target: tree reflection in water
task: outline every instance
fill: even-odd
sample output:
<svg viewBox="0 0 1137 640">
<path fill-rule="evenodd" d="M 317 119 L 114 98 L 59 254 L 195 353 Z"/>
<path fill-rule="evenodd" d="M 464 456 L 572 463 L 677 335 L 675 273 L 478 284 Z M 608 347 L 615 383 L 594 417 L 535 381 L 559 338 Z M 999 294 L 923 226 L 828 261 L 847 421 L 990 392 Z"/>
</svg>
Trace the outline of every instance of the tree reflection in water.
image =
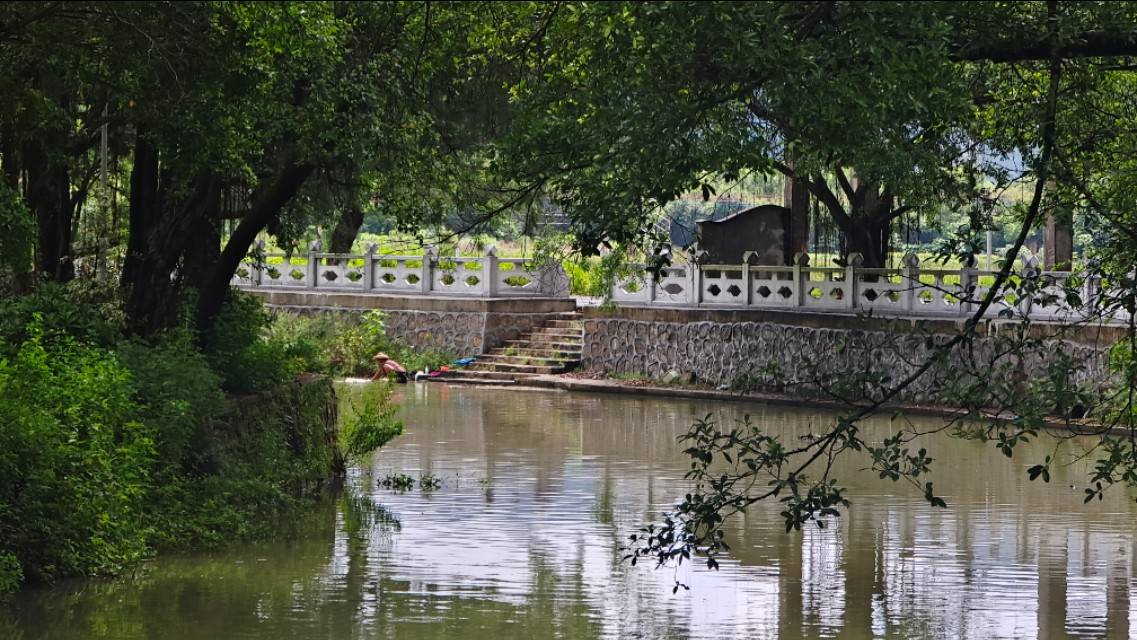
<svg viewBox="0 0 1137 640">
<path fill-rule="evenodd" d="M 668 638 L 957 637 L 972 638 L 1127 637 L 1130 632 L 1134 504 L 1119 492 L 1086 506 L 1078 489 L 1061 490 L 1086 472 L 1079 464 L 1057 472 L 1050 485 L 1030 484 L 1023 469 L 1000 462 L 981 444 L 943 437 L 928 447 L 938 462 L 936 487 L 950 499 L 948 510 L 933 510 L 914 492 L 850 468 L 837 470 L 850 481 L 853 508 L 829 527 L 786 534 L 776 505 L 758 505 L 728 529 L 733 553 L 718 572 L 685 566 L 678 572 L 622 563 L 627 536 L 683 495 L 686 462 L 674 442 L 694 418 L 710 413 L 727 422 L 749 412 L 753 420 L 795 436 L 807 434 L 825 416 L 809 410 L 651 398 L 450 388 L 439 385 L 410 385 L 402 411 L 409 430 L 375 457 L 368 470 L 353 469 L 344 494 L 321 504 L 303 522 L 291 523 L 278 539 L 207 554 L 160 558 L 126 580 L 77 582 L 22 592 L 0 608 L 0 635 L 20 638 L 514 638 Z M 396 492 L 380 488 L 376 480 L 391 472 L 435 474 L 444 480 L 439 490 Z M 881 439 L 891 432 L 886 418 L 864 426 Z M 676 577 L 692 588 L 671 594 Z"/>
</svg>

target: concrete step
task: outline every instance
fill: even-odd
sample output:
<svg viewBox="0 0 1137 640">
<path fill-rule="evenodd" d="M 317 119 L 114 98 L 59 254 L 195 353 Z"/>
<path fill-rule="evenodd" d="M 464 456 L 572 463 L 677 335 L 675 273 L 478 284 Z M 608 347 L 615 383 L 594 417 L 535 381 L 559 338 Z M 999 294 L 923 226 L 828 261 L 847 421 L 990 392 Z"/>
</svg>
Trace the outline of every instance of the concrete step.
<svg viewBox="0 0 1137 640">
<path fill-rule="evenodd" d="M 545 350 L 554 349 L 561 349 L 572 352 L 578 352 L 582 350 L 583 341 L 574 342 L 570 341 L 549 339 L 550 340 L 527 340 L 523 339 L 506 341 L 507 347 L 512 346 L 528 349 L 541 349 Z"/>
<path fill-rule="evenodd" d="M 542 326 L 530 331 L 528 335 L 547 335 L 581 337 L 583 336 L 583 329 L 560 328 L 556 327 Z"/>
<path fill-rule="evenodd" d="M 506 341 L 505 345 L 491 350 L 478 356 L 474 363 L 463 369 L 451 372 L 441 377 L 442 381 L 462 383 L 510 384 L 520 379 L 542 374 L 556 374 L 574 369 L 580 365 L 583 348 L 583 320 L 579 313 L 572 312 L 555 314 L 541 326 L 515 340 Z"/>
<path fill-rule="evenodd" d="M 486 355 L 495 356 L 516 356 L 566 360 L 579 360 L 582 355 L 582 349 L 562 348 L 564 349 L 548 349 L 537 346 L 525 346 L 516 345 L 506 348 L 501 347 L 493 349 Z"/>
<path fill-rule="evenodd" d="M 566 370 L 564 366 L 555 366 L 529 365 L 498 363 L 480 361 L 470 366 L 466 371 L 490 371 L 516 373 L 547 374 L 561 373 Z"/>
<path fill-rule="evenodd" d="M 501 371 L 478 371 L 478 369 L 462 369 L 462 371 L 452 371 L 437 377 L 432 377 L 432 380 L 452 380 L 456 379 L 475 380 L 521 380 L 527 377 L 531 377 L 538 374 Z"/>
<path fill-rule="evenodd" d="M 545 323 L 544 327 L 549 328 L 561 329 L 575 331 L 583 331 L 583 320 L 552 320 Z"/>
<path fill-rule="evenodd" d="M 572 334 L 562 333 L 558 334 L 552 333 L 530 333 L 519 336 L 518 340 L 525 340 L 533 342 L 551 342 L 583 343 L 583 336 L 579 334 Z"/>
<path fill-rule="evenodd" d="M 549 340 L 551 341 L 532 341 L 524 344 L 508 345 L 518 349 L 525 349 L 549 351 L 557 351 L 571 355 L 573 357 L 579 357 L 583 350 L 583 345 L 569 342 Z"/>
<path fill-rule="evenodd" d="M 489 354 L 478 357 L 477 363 L 486 364 L 509 365 L 532 365 L 558 367 L 563 367 L 569 359 L 565 358 L 559 358 L 541 357 L 522 355 L 501 355 Z"/>
<path fill-rule="evenodd" d="M 517 380 L 512 378 L 502 379 L 497 379 L 476 377 L 472 377 L 464 375 L 459 376 L 442 376 L 429 379 L 432 382 L 440 382 L 450 384 L 472 384 L 492 386 L 510 386 L 518 384 Z"/>
</svg>

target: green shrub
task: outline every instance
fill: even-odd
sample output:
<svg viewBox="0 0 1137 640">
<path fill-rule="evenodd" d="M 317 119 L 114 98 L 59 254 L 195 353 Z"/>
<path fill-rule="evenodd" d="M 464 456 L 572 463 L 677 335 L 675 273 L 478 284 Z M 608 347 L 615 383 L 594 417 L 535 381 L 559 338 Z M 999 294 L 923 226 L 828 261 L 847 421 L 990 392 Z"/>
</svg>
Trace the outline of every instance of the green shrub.
<svg viewBox="0 0 1137 640">
<path fill-rule="evenodd" d="M 343 452 L 362 457 L 402 432 L 386 385 L 376 385 L 346 414 L 342 444 L 332 426 L 336 415 L 335 394 L 327 378 L 292 374 L 314 370 L 371 373 L 371 355 L 382 349 L 414 366 L 420 357 L 387 338 L 380 313 L 364 317 L 278 318 L 274 325 L 258 300 L 236 293 L 208 337 L 208 349 L 199 352 L 188 328 L 176 329 L 148 341 L 123 339 L 122 323 L 102 307 L 114 303 L 106 293 L 86 288 L 46 286 L 35 294 L 7 299 L 0 311 L 0 516 L 0 592 L 14 588 L 24 579 L 39 581 L 70 575 L 113 575 L 158 547 L 195 548 L 216 546 L 232 539 L 277 533 L 282 516 L 310 502 L 304 497 L 343 467 Z M 222 389 L 247 393 L 226 397 Z"/>
<path fill-rule="evenodd" d="M 19 193 L 0 180 L 0 285 L 6 284 L 21 285 L 26 276 L 31 270 L 36 238 L 35 216 L 27 209 Z"/>
<path fill-rule="evenodd" d="M 347 455 L 357 459 L 363 458 L 377 450 L 395 437 L 403 433 L 404 425 L 396 416 L 398 408 L 390 399 L 391 391 L 390 384 L 385 382 L 369 383 L 356 395 L 349 397 L 348 404 L 349 409 L 342 418 L 339 435 L 340 447 Z"/>
<path fill-rule="evenodd" d="M 268 342 L 277 346 L 285 355 L 287 369 L 294 371 L 317 372 L 335 376 L 370 377 L 376 370 L 372 357 L 379 352 L 385 352 L 412 372 L 425 369 L 436 369 L 454 359 L 452 354 L 438 350 L 417 350 L 388 336 L 385 329 L 386 313 L 374 310 L 361 315 L 349 314 L 322 314 L 314 316 L 300 316 L 284 313 L 276 315 L 267 331 Z"/>
<path fill-rule="evenodd" d="M 575 295 L 608 298 L 614 283 L 620 279 L 631 275 L 633 271 L 626 262 L 626 257 L 622 251 L 613 251 L 599 258 L 592 257 L 561 261 L 570 280 L 570 290 Z"/>
<path fill-rule="evenodd" d="M 211 369 L 206 358 L 193 347 L 191 334 L 184 330 L 175 330 L 164 335 L 154 345 L 135 340 L 123 342 L 117 349 L 119 358 L 132 373 L 134 390 L 142 421 L 153 429 L 160 473 L 170 474 L 183 470 L 192 470 L 195 466 L 190 444 L 201 437 L 200 430 L 204 423 L 220 415 L 224 408 L 224 399 L 218 375 Z"/>
<path fill-rule="evenodd" d="M 367 376 L 374 372 L 373 356 L 380 351 L 391 346 L 385 332 L 386 313 L 375 309 L 360 316 L 352 317 L 341 317 L 342 328 L 327 345 L 329 363 L 332 367 L 332 373 L 359 376 Z"/>
<path fill-rule="evenodd" d="M 28 329 L 33 325 L 39 328 L 43 341 L 48 344 L 58 337 L 67 337 L 83 344 L 107 347 L 114 345 L 120 338 L 122 331 L 121 314 L 110 310 L 114 306 L 112 301 L 93 302 L 89 289 L 74 283 L 65 284 L 42 283 L 32 294 L 8 297 L 0 307 L 0 357 L 12 357 L 18 349 L 30 336 Z"/>
<path fill-rule="evenodd" d="M 595 260 L 564 260 L 562 263 L 566 274 L 570 281 L 570 292 L 575 295 L 595 297 L 603 297 L 607 293 L 604 289 L 604 283 L 599 272 L 599 262 Z"/>
<path fill-rule="evenodd" d="M 64 337 L 45 344 L 42 326 L 34 324 L 12 360 L 0 360 L 0 511 L 0 553 L 15 556 L 26 577 L 43 580 L 70 574 L 109 574 L 142 557 L 146 549 L 142 511 L 153 454 L 151 431 L 139 421 L 129 372 L 111 354 Z"/>
<path fill-rule="evenodd" d="M 284 517 L 311 503 L 305 498 L 336 472 L 342 471 L 342 460 L 330 421 L 336 416 L 335 394 L 328 378 L 308 376 L 264 392 L 228 399 L 223 414 L 202 423 L 190 448 L 197 468 L 155 483 L 148 505 L 151 543 L 159 548 L 195 549 L 216 547 L 232 539 L 273 535 Z"/>
<path fill-rule="evenodd" d="M 12 591 L 19 587 L 23 580 L 23 572 L 18 558 L 12 552 L 0 552 L 0 594 Z"/>
<path fill-rule="evenodd" d="M 219 375 L 223 389 L 231 392 L 246 393 L 270 388 L 285 379 L 289 373 L 285 353 L 278 345 L 266 340 L 264 335 L 271 319 L 260 300 L 251 294 L 234 290 L 206 336 L 204 354 L 211 367 Z"/>
<path fill-rule="evenodd" d="M 371 311 L 364 314 L 355 328 L 344 335 L 341 345 L 342 351 L 333 350 L 333 355 L 338 354 L 356 375 L 370 375 L 376 370 L 372 359 L 375 354 L 382 351 L 401 364 L 411 373 L 426 369 L 435 369 L 454 360 L 453 355 L 442 350 L 430 349 L 416 349 L 387 335 L 385 325 L 387 314 L 380 311 Z"/>
</svg>

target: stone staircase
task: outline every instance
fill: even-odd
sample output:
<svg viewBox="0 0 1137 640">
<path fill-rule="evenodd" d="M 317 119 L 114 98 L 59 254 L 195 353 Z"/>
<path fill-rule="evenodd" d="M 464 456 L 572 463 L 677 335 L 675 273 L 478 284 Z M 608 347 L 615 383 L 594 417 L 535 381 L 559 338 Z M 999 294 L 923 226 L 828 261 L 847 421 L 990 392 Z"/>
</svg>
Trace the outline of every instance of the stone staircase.
<svg viewBox="0 0 1137 640">
<path fill-rule="evenodd" d="M 474 363 L 462 369 L 452 371 L 434 379 L 450 383 L 467 383 L 493 385 L 513 385 L 535 375 L 564 373 L 580 365 L 583 343 L 583 323 L 578 313 L 560 313 L 539 327 L 520 337 L 477 357 Z"/>
</svg>

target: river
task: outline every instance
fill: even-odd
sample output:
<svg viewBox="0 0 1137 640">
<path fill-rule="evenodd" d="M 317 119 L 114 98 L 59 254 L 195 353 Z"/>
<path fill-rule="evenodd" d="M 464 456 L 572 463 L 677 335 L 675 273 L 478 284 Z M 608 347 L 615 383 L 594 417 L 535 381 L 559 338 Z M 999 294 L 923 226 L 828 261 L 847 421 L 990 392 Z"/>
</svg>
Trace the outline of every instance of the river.
<svg viewBox="0 0 1137 640">
<path fill-rule="evenodd" d="M 674 442 L 695 418 L 711 413 L 724 424 L 747 415 L 767 428 L 798 436 L 821 430 L 831 413 L 752 404 L 408 384 L 401 403 L 408 430 L 376 455 L 367 469 L 352 469 L 343 495 L 323 501 L 279 540 L 237 545 L 216 552 L 161 557 L 118 581 L 81 580 L 23 590 L 0 606 L 0 636 L 19 639 L 394 638 L 402 639 L 619 638 L 1031 638 L 1137 637 L 1137 597 L 1133 594 L 1134 504 L 1131 494 L 1115 490 L 1101 502 L 1081 504 L 1088 461 L 1055 469 L 1050 485 L 1027 481 L 1025 469 L 1050 452 L 1050 440 L 1021 447 L 1009 461 L 990 445 L 935 435 L 926 444 L 937 466 L 932 478 L 950 508 L 932 510 L 912 486 L 879 480 L 857 459 L 837 466 L 854 506 L 833 526 L 787 534 L 776 504 L 758 506 L 730 524 L 732 552 L 719 569 L 630 567 L 621 560 L 627 535 L 671 505 L 684 493 L 687 462 Z M 380 481 L 391 473 L 434 474 L 442 485 L 431 491 L 386 489 Z M 895 428 L 888 415 L 865 423 L 870 439 L 880 440 Z M 677 579 L 691 587 L 672 594 Z"/>
</svg>

